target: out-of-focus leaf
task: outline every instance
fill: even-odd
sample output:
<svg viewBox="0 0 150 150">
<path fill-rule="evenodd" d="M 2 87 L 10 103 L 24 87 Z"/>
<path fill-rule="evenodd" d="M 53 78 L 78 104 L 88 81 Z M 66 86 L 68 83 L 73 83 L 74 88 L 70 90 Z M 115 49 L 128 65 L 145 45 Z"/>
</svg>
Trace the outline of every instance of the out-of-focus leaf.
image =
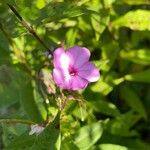
<svg viewBox="0 0 150 150">
<path fill-rule="evenodd" d="M 92 107 L 94 111 L 102 113 L 108 115 L 112 116 L 116 116 L 120 115 L 120 113 L 116 106 L 113 104 L 109 102 L 102 100 L 99 100 L 95 101 L 91 101 L 90 103 L 91 109 Z"/>
<path fill-rule="evenodd" d="M 75 143 L 78 148 L 82 150 L 84 150 L 82 149 L 86 150 L 93 146 L 101 136 L 103 132 L 103 127 L 102 122 L 98 122 L 94 123 L 90 125 L 85 126 L 81 128 L 80 129 L 77 133 L 77 135 L 75 139 Z"/>
<path fill-rule="evenodd" d="M 105 60 L 109 62 L 107 63 L 100 68 L 105 71 L 109 71 L 111 67 L 111 65 L 112 67 L 117 57 L 119 50 L 118 52 L 119 49 L 118 44 L 115 42 L 110 42 L 112 43 L 108 43 L 102 47 L 102 56 L 103 60 Z"/>
<path fill-rule="evenodd" d="M 132 88 L 125 86 L 124 85 L 121 89 L 121 96 L 128 104 L 132 109 L 133 110 L 139 113 L 142 117 L 147 118 L 147 115 L 144 107 L 139 97 L 136 93 L 137 92 L 134 92 Z"/>
<path fill-rule="evenodd" d="M 100 36 L 105 29 L 109 22 L 110 17 L 109 16 L 103 9 L 100 13 L 100 15 L 93 14 L 91 17 L 91 21 L 93 29 L 95 30 L 95 34 L 96 40 L 99 40 Z"/>
<path fill-rule="evenodd" d="M 138 47 L 144 46 L 144 48 L 146 43 L 143 41 L 148 41 L 146 40 L 150 39 L 150 33 L 149 35 L 150 32 L 146 31 L 135 31 L 137 32 L 133 32 L 132 35 L 131 39 L 132 47 L 135 47 L 140 46 Z"/>
<path fill-rule="evenodd" d="M 101 145 L 97 146 L 95 150 L 129 150 L 127 147 L 119 145 L 111 144 L 99 144 Z"/>
<path fill-rule="evenodd" d="M 122 50 L 120 53 L 121 58 L 128 60 L 129 60 L 136 63 L 145 65 L 149 65 L 150 63 L 150 56 L 149 58 L 150 54 L 150 50 L 148 49 L 140 49 L 138 50 L 130 50 L 128 51 Z"/>
<path fill-rule="evenodd" d="M 39 123 L 43 121 L 42 115 L 40 113 L 35 102 L 35 101 L 33 93 L 34 88 L 33 90 L 33 88 L 30 80 L 28 80 L 25 85 L 22 85 L 24 86 L 20 88 L 22 88 L 21 91 L 21 103 L 25 111 L 30 119 L 34 121 Z"/>
<path fill-rule="evenodd" d="M 66 34 L 66 42 L 67 48 L 73 47 L 75 43 L 77 34 L 77 30 L 74 28 L 70 28 Z"/>
<path fill-rule="evenodd" d="M 110 93 L 113 89 L 113 86 L 110 84 L 103 81 L 99 80 L 96 84 L 91 87 L 91 90 L 94 92 L 99 92 L 104 95 L 106 95 Z"/>
<path fill-rule="evenodd" d="M 104 68 L 104 67 L 109 61 L 110 60 L 106 60 L 100 59 L 102 60 L 98 60 L 92 61 L 96 66 L 99 70 L 103 68 Z"/>
<path fill-rule="evenodd" d="M 148 150 L 150 149 L 150 145 L 149 144 L 145 142 L 140 140 L 141 139 L 130 137 L 126 138 L 124 137 L 113 135 L 108 133 L 104 133 L 102 137 L 101 138 L 101 143 L 108 144 L 112 144 L 112 143 L 116 145 L 116 144 L 118 145 L 127 147 L 129 150 Z"/>
<path fill-rule="evenodd" d="M 114 86 L 118 85 L 124 81 L 124 78 L 121 78 L 117 79 L 110 79 L 110 81 L 104 81 L 100 79 L 99 81 L 92 86 L 91 85 L 91 90 L 94 92 L 99 92 L 103 95 L 107 95 L 113 90 Z M 114 78 L 110 75 L 109 76 L 110 78 Z"/>
<path fill-rule="evenodd" d="M 86 7 L 82 6 L 78 6 L 74 3 L 66 2 L 51 2 L 43 8 L 41 9 L 40 14 L 38 20 L 41 21 L 41 20 L 45 22 L 57 21 L 61 19 L 68 18 L 76 17 L 78 16 L 91 14 L 92 13 L 96 13 L 95 11 L 87 9 Z"/>
<path fill-rule="evenodd" d="M 141 82 L 150 83 L 150 70 L 149 69 L 144 71 L 143 71 L 131 74 L 126 75 L 124 78 L 126 80 L 136 82 Z"/>
<path fill-rule="evenodd" d="M 71 150 L 69 149 L 74 150 L 79 150 L 78 146 L 77 148 L 75 144 L 70 142 L 71 141 L 66 140 L 65 142 L 64 140 L 62 147 L 61 148 L 65 150 Z"/>
<path fill-rule="evenodd" d="M 1 41 L 0 46 L 0 64 L 4 64 L 4 63 L 8 64 L 10 61 L 10 53 L 9 44 L 5 36 L 4 37 L 4 32 L 5 32 L 2 26 L 1 21 L 0 22 L 0 37 Z"/>
<path fill-rule="evenodd" d="M 29 149 L 30 146 L 32 146 L 35 140 L 35 136 L 33 134 L 32 136 L 30 135 L 26 132 L 27 133 L 25 133 L 20 136 L 19 136 L 12 141 L 6 148 L 6 149 L 10 150 L 8 149 L 16 150 L 24 148 L 25 150 L 25 148 L 28 149 Z"/>
<path fill-rule="evenodd" d="M 137 5 L 146 4 L 150 4 L 150 0 L 119 0 L 118 3 L 125 3 L 131 5 Z"/>
<path fill-rule="evenodd" d="M 148 10 L 142 10 L 138 9 L 140 10 L 130 11 L 128 12 L 124 15 L 112 22 L 112 27 L 116 28 L 117 29 L 121 27 L 127 27 L 133 30 L 139 30 L 141 31 L 146 30 L 150 30 L 150 22 L 149 24 L 150 11 Z"/>
<path fill-rule="evenodd" d="M 103 0 L 104 2 L 105 8 L 110 8 L 111 7 L 113 3 L 115 3 L 116 0 Z"/>
<path fill-rule="evenodd" d="M 0 101 L 0 107 L 7 107 L 17 102 L 21 99 L 20 94 L 21 90 L 20 89 L 20 84 L 19 84 L 22 79 L 23 75 L 23 74 L 18 71 L 15 70 L 15 68 L 11 68 L 6 65 L 1 65 L 0 68 L 0 98 L 1 96 Z"/>
<path fill-rule="evenodd" d="M 36 5 L 39 9 L 43 8 L 46 4 L 45 0 L 37 0 Z"/>
<path fill-rule="evenodd" d="M 60 150 L 61 140 L 60 142 L 61 138 L 59 126 L 61 124 L 59 123 L 60 119 L 60 114 L 59 111 L 54 120 L 54 121 L 49 124 L 42 133 L 38 136 L 33 144 L 32 148 L 30 149 L 35 150 Z"/>
<path fill-rule="evenodd" d="M 128 113 L 120 115 L 121 116 L 116 117 L 116 118 L 109 121 L 108 120 L 107 127 L 107 131 L 108 131 L 112 134 L 122 136 L 128 137 L 131 136 L 137 136 L 138 134 L 135 130 L 131 130 L 131 128 L 140 118 L 140 116 L 136 115 L 131 112 L 128 112 Z"/>
</svg>

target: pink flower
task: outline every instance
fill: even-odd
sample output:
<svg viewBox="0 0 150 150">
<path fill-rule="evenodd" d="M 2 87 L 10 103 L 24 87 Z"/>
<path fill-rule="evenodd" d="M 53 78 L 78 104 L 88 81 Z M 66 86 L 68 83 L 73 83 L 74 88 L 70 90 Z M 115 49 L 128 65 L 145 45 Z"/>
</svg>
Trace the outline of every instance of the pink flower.
<svg viewBox="0 0 150 150">
<path fill-rule="evenodd" d="M 99 71 L 94 64 L 89 61 L 90 56 L 90 52 L 87 48 L 83 47 L 75 46 L 71 48 L 69 48 L 65 53 L 64 48 L 58 48 L 54 51 L 53 60 L 54 65 L 53 74 L 53 78 L 55 82 L 59 87 L 63 89 L 74 90 L 78 90 L 87 87 L 88 83 L 97 81 L 100 77 L 100 75 Z"/>
</svg>

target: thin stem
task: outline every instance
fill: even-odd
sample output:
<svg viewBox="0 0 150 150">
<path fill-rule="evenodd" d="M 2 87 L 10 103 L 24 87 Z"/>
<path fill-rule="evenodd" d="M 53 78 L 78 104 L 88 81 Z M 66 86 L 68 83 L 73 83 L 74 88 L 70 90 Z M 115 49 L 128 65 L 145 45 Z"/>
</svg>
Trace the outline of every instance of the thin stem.
<svg viewBox="0 0 150 150">
<path fill-rule="evenodd" d="M 15 123 L 28 124 L 29 125 L 36 124 L 36 123 L 28 120 L 16 119 L 0 119 L 0 123 L 5 123 L 10 124 L 10 123 L 14 124 Z"/>
<path fill-rule="evenodd" d="M 9 4 L 7 4 L 9 7 L 13 12 L 24 27 L 41 43 L 42 46 L 43 44 L 44 49 L 45 47 L 47 51 L 48 49 L 49 55 L 50 53 L 53 57 L 53 54 L 51 50 L 49 48 L 43 41 L 36 33 L 32 26 L 27 23 L 21 16 L 13 6 Z"/>
</svg>

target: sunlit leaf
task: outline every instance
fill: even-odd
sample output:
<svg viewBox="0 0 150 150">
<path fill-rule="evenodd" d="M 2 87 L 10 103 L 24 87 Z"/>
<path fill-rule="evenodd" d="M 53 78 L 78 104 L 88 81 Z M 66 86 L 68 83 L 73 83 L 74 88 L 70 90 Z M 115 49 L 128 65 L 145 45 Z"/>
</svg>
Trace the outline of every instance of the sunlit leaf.
<svg viewBox="0 0 150 150">
<path fill-rule="evenodd" d="M 119 0 L 118 4 L 119 3 L 125 3 L 131 5 L 137 5 L 146 4 L 150 4 L 150 0 Z"/>
<path fill-rule="evenodd" d="M 100 15 L 93 14 L 91 17 L 91 21 L 93 29 L 95 30 L 95 34 L 96 40 L 99 40 L 100 36 L 103 32 L 107 26 L 109 22 L 110 17 L 109 16 L 103 9 L 100 14 Z"/>
<path fill-rule="evenodd" d="M 111 67 L 115 61 L 117 57 L 119 50 L 118 52 L 119 49 L 118 44 L 115 42 L 110 42 L 112 43 L 108 43 L 102 47 L 102 56 L 103 60 L 105 60 L 109 62 L 105 64 L 100 68 L 105 71 L 109 71 Z"/>
<path fill-rule="evenodd" d="M 116 28 L 117 29 L 121 27 L 127 27 L 133 30 L 139 30 L 141 31 L 146 30 L 150 30 L 150 22 L 149 24 L 150 11 L 148 10 L 139 10 L 141 9 L 133 11 L 128 12 L 124 15 L 112 22 L 112 27 Z"/>
<path fill-rule="evenodd" d="M 119 145 L 111 144 L 99 144 L 101 145 L 97 146 L 96 150 L 111 150 L 109 149 L 114 150 L 129 150 L 127 147 Z"/>
</svg>

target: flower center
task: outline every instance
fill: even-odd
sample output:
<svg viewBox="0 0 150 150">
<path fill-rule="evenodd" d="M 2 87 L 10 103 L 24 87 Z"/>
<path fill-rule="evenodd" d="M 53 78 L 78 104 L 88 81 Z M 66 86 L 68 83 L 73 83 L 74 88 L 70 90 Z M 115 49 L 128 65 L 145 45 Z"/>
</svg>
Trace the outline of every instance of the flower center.
<svg viewBox="0 0 150 150">
<path fill-rule="evenodd" d="M 69 67 L 69 74 L 72 76 L 76 76 L 78 74 L 78 70 L 77 69 L 73 67 Z"/>
</svg>

